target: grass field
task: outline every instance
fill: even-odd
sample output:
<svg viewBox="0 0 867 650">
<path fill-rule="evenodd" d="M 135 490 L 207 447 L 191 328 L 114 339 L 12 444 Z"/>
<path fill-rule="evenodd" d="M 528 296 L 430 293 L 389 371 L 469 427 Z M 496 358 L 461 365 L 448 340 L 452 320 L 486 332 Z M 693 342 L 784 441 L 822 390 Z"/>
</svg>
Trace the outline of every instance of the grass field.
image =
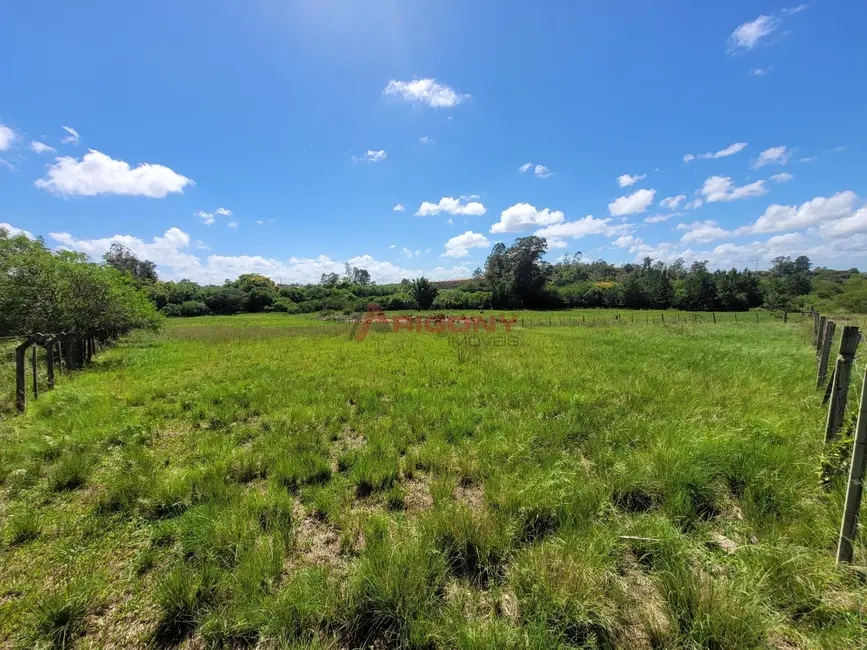
<svg viewBox="0 0 867 650">
<path fill-rule="evenodd" d="M 719 323 L 641 322 L 637 319 L 570 327 L 581 313 L 539 315 L 539 324 L 482 334 L 473 346 L 461 336 L 372 330 L 362 342 L 351 337 L 351 327 L 297 316 L 212 317 L 169 321 L 163 333 L 133 335 L 29 406 L 27 415 L 0 420 L 0 646 L 136 647 L 180 644 L 184 647 L 414 648 L 855 648 L 867 645 L 865 547 L 860 539 L 853 568 L 836 570 L 833 559 L 845 485 L 838 458 L 823 459 L 824 410 L 815 389 L 815 356 L 805 327 L 763 315 L 760 323 L 721 318 Z"/>
</svg>

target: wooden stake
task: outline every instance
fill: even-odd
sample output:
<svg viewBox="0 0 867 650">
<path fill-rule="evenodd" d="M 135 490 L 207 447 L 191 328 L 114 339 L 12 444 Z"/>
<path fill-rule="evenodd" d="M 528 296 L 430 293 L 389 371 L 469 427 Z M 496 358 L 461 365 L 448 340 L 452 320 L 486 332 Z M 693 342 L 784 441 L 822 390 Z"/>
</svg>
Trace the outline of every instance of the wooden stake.
<svg viewBox="0 0 867 650">
<path fill-rule="evenodd" d="M 852 561 L 854 551 L 853 542 L 856 535 L 858 520 L 862 498 L 865 473 L 867 469 L 867 369 L 865 374 L 855 435 L 849 478 L 836 559 L 837 563 Z"/>
<path fill-rule="evenodd" d="M 822 344 L 818 367 L 817 388 L 822 387 L 827 378 L 827 371 L 831 347 L 836 326 L 835 321 L 827 321 L 825 327 L 825 331 L 821 338 Z"/>
<path fill-rule="evenodd" d="M 855 326 L 845 326 L 843 330 L 838 358 L 835 367 L 835 371 L 826 425 L 825 438 L 825 443 L 832 441 L 838 434 L 842 425 L 848 394 L 853 359 L 860 339 L 859 329 Z"/>
<path fill-rule="evenodd" d="M 715 325 L 717 321 L 716 319 L 715 312 L 712 312 L 713 322 Z"/>
<path fill-rule="evenodd" d="M 786 311 L 784 311 L 784 319 L 783 317 L 784 323 L 787 323 L 788 319 L 788 312 Z"/>
<path fill-rule="evenodd" d="M 819 322 L 819 329 L 816 340 L 816 353 L 818 357 L 820 353 L 823 343 L 823 338 L 825 334 L 827 319 L 826 317 L 822 316 Z"/>
</svg>

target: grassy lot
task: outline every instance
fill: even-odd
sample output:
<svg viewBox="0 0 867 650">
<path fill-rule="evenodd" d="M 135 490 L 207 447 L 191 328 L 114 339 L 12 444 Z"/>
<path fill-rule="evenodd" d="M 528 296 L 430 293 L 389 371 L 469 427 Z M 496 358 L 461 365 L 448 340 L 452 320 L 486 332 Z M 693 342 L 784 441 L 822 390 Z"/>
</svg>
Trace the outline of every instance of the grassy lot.
<svg viewBox="0 0 867 650">
<path fill-rule="evenodd" d="M 775 647 L 863 647 L 866 641 L 864 570 L 836 570 L 833 559 L 844 487 L 839 458 L 822 459 L 823 410 L 815 390 L 815 359 L 806 327 L 762 315 L 762 322 L 690 323 L 687 318 L 642 324 L 641 317 L 592 327 L 561 326 L 557 319 L 580 314 L 542 314 L 552 322 L 482 334 L 473 346 L 462 336 L 372 330 L 363 342 L 352 339 L 352 327 L 295 316 L 248 316 L 171 320 L 163 333 L 133 336 L 32 404 L 27 414 L 0 422 L 0 645 L 110 647 L 157 645 L 337 648 Z M 855 567 L 867 563 L 863 541 L 858 541 Z"/>
</svg>

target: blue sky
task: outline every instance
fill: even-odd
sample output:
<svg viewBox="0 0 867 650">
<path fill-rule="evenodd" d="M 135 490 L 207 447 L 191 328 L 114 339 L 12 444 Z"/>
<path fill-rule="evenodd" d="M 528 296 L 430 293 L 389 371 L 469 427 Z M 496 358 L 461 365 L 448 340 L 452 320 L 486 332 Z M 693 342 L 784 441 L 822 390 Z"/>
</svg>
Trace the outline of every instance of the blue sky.
<svg viewBox="0 0 867 650">
<path fill-rule="evenodd" d="M 424 273 L 435 278 L 465 277 L 483 263 L 493 243 L 535 233 L 547 236 L 552 260 L 567 251 L 622 264 L 642 257 L 707 259 L 712 266 L 765 267 L 776 254 L 809 254 L 817 263 L 843 269 L 864 264 L 867 241 L 864 126 L 867 4 L 855 0 L 800 3 L 585 1 L 522 2 L 271 0 L 180 2 L 153 0 L 147 3 L 21 2 L 5 7 L 0 36 L 0 223 L 44 237 L 49 244 L 99 256 L 116 240 L 157 263 L 163 278 L 218 282 L 254 270 L 286 282 L 317 281 L 322 272 L 341 271 L 345 261 L 368 268 L 381 283 Z"/>
</svg>

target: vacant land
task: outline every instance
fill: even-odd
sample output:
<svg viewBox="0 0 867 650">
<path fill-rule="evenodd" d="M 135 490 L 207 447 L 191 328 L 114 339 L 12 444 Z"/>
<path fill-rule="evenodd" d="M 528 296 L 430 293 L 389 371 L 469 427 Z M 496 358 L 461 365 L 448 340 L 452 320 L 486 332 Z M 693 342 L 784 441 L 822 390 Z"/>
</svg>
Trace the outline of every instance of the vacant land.
<svg viewBox="0 0 867 650">
<path fill-rule="evenodd" d="M 284 315 L 172 320 L 163 333 L 134 335 L 31 405 L 26 415 L 0 422 L 0 645 L 22 647 L 43 644 L 115 647 L 155 645 L 341 648 L 770 647 L 863 647 L 866 638 L 864 573 L 834 569 L 833 556 L 842 505 L 842 475 L 833 456 L 822 462 L 823 410 L 814 389 L 814 355 L 805 329 L 770 318 L 756 322 L 650 322 L 638 311 L 634 321 L 569 327 L 557 319 L 482 335 L 478 346 L 455 334 L 392 333 L 374 327 L 364 341 L 353 340 L 349 326 Z M 864 566 L 867 554 L 859 541 L 855 566 Z"/>
</svg>

